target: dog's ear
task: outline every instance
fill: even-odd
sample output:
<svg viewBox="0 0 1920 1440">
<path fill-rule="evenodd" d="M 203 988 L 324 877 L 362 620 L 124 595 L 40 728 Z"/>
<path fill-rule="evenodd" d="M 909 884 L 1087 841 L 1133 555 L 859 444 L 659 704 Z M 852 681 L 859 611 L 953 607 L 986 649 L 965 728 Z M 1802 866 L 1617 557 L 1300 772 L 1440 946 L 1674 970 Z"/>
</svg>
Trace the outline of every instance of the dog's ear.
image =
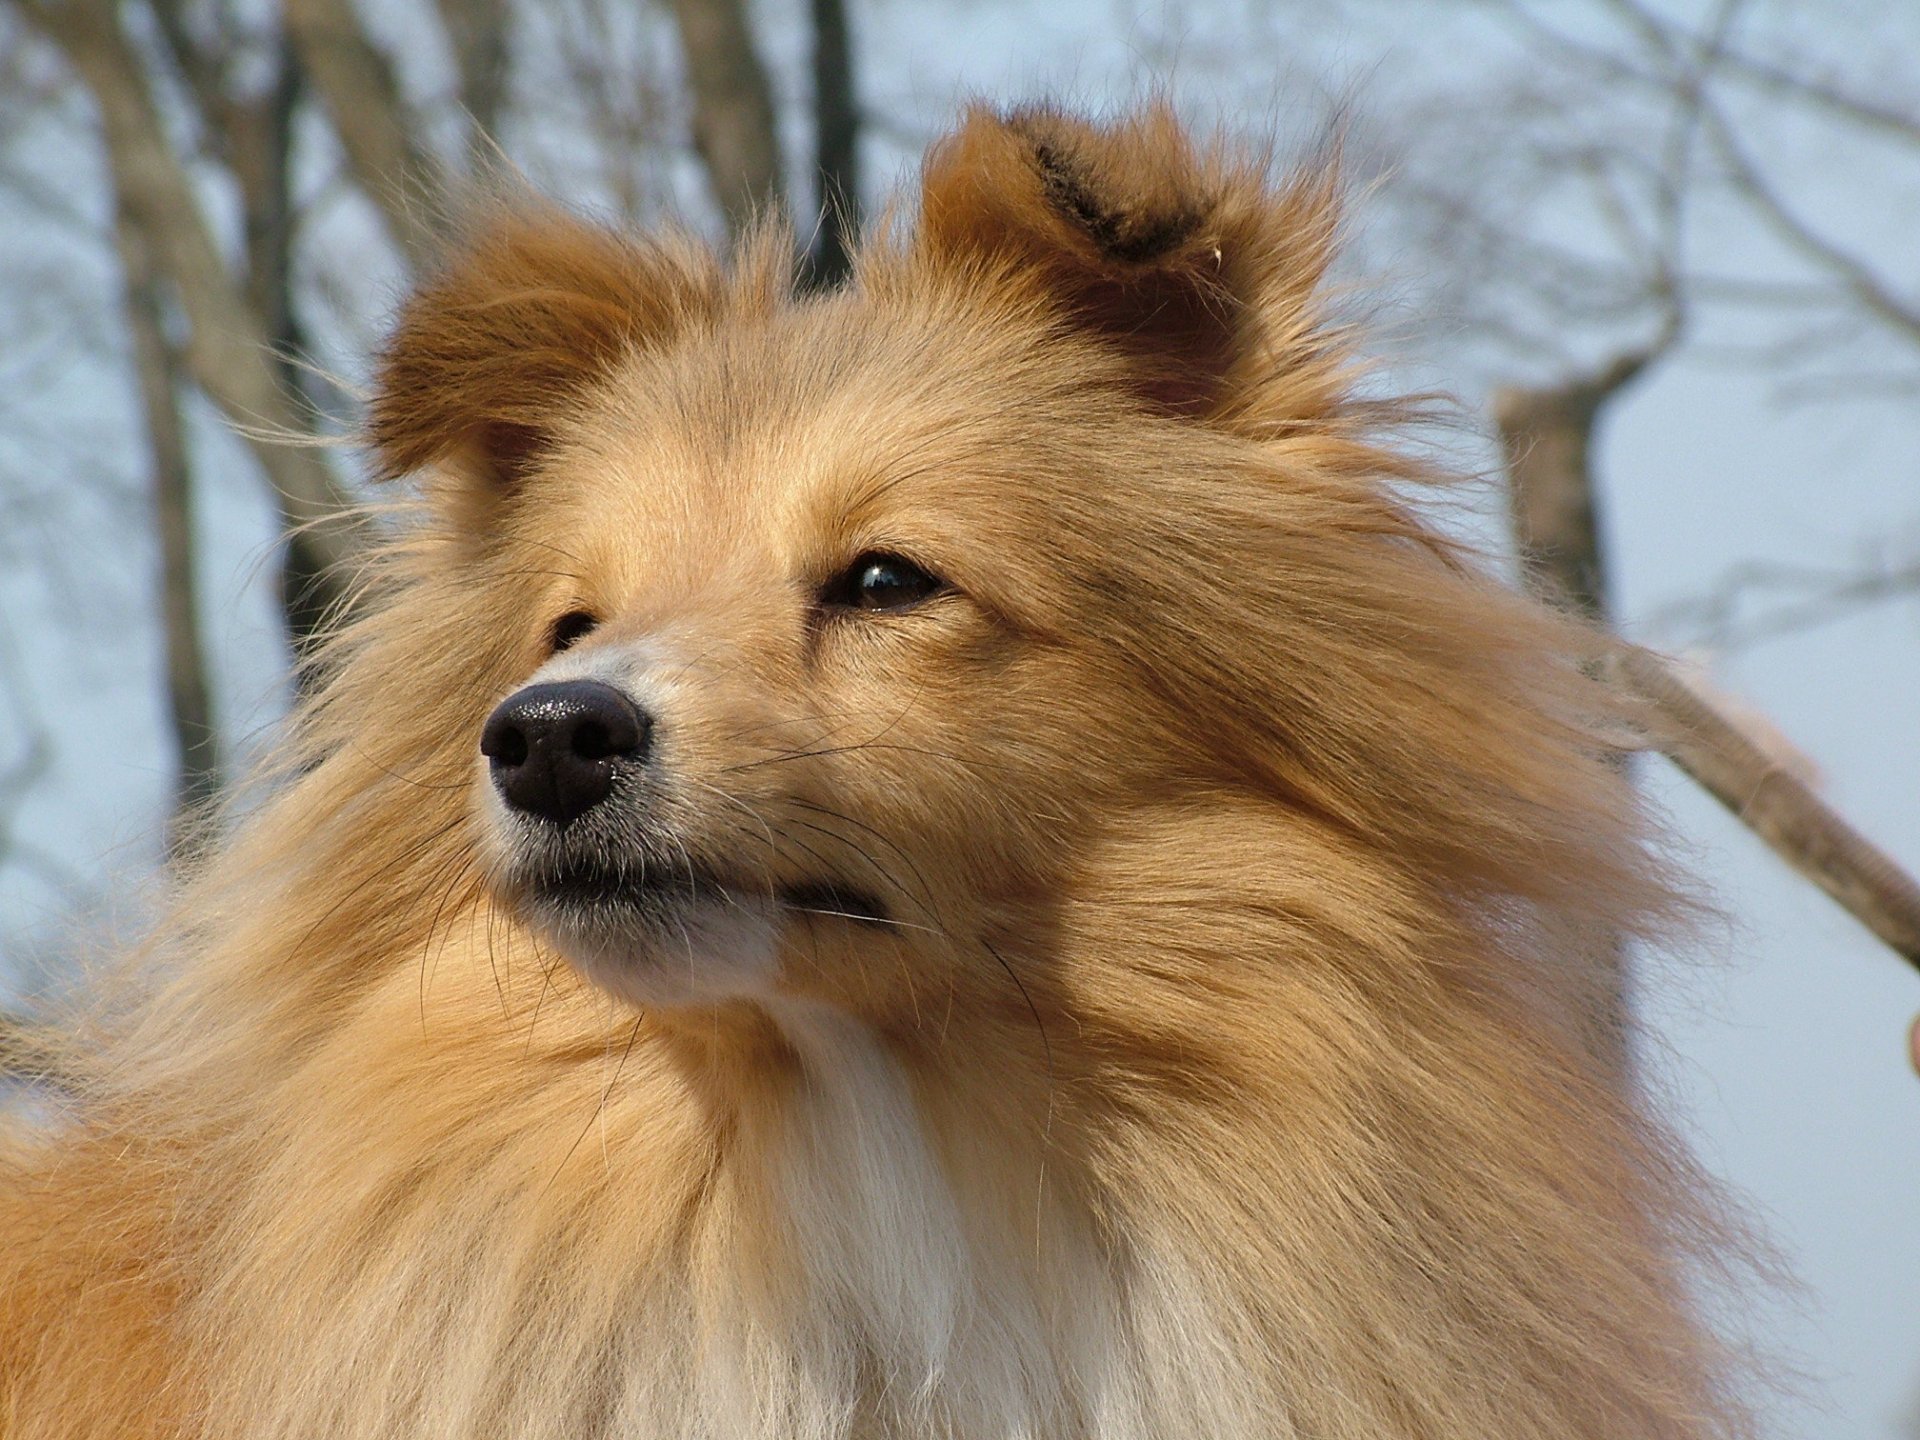
<svg viewBox="0 0 1920 1440">
<path fill-rule="evenodd" d="M 407 302 L 379 361 L 368 419 L 368 434 L 382 478 L 393 478 L 431 464 L 447 463 L 496 483 L 511 484 L 547 444 L 583 393 L 634 349 L 658 343 L 719 303 L 720 281 L 716 266 L 693 247 L 641 246 L 571 216 L 518 210 L 495 217 L 476 230 Z"/>
<path fill-rule="evenodd" d="M 1144 395 L 1179 414 L 1207 415 L 1245 406 L 1245 390 L 1301 346 L 1319 343 L 1316 295 L 1331 255 L 1338 196 L 1331 165 L 1316 167 L 1286 187 L 1270 186 L 1261 157 L 1195 148 L 1170 110 L 1160 103 L 1121 123 L 1103 127 L 1047 108 L 999 114 L 979 107 L 927 157 L 915 249 L 924 264 L 980 274 L 980 267 L 1042 291 L 1071 321 L 1127 354 Z"/>
</svg>

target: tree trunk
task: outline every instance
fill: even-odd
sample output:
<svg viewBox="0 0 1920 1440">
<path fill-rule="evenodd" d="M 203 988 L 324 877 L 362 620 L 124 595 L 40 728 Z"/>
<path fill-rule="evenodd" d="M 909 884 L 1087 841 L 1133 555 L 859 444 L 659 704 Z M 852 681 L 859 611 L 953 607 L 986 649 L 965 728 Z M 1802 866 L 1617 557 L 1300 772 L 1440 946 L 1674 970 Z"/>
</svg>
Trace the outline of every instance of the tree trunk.
<svg viewBox="0 0 1920 1440">
<path fill-rule="evenodd" d="M 167 281 L 188 325 L 183 357 L 186 370 L 236 428 L 273 486 L 285 526 L 299 533 L 290 551 L 308 577 L 299 594 L 305 614 L 344 612 L 351 604 L 355 575 L 377 530 L 357 509 L 320 451 L 295 442 L 313 432 L 308 412 L 281 384 L 272 359 L 272 335 L 220 254 L 183 162 L 170 147 L 148 78 L 119 24 L 117 8 L 106 0 L 68 0 L 63 5 L 27 5 L 27 12 L 60 47 L 96 103 L 118 211 L 146 245 L 157 275 Z M 310 618 L 293 636 L 298 649 L 313 632 Z"/>
<path fill-rule="evenodd" d="M 304 85 L 299 53 L 288 34 L 281 35 L 274 81 L 254 103 L 225 105 L 226 146 L 242 200 L 246 261 L 245 298 L 272 343 L 267 362 L 281 391 L 306 410 L 322 408 L 298 359 L 310 350 L 293 301 L 292 284 L 295 219 L 291 174 L 293 136 Z M 328 586 L 324 557 L 300 530 L 287 535 L 281 557 L 278 596 L 293 653 L 306 655 L 324 624 L 333 598 Z M 296 666 L 294 683 L 304 689 L 308 672 Z"/>
<path fill-rule="evenodd" d="M 813 64 L 815 127 L 815 180 L 818 215 L 816 231 L 807 256 L 806 276 L 809 286 L 823 290 L 837 287 L 849 277 L 860 223 L 858 145 L 859 115 L 852 47 L 844 0 L 811 0 L 814 35 Z"/>
<path fill-rule="evenodd" d="M 1608 403 L 1647 367 L 1655 351 L 1626 354 L 1598 372 L 1539 389 L 1508 387 L 1495 393 L 1493 408 L 1508 479 L 1509 504 L 1516 545 L 1529 587 L 1549 603 L 1571 610 L 1599 625 L 1609 626 L 1611 616 L 1604 548 L 1596 508 L 1592 460 L 1594 430 Z M 1607 1072 L 1625 1083 L 1632 1074 L 1630 955 L 1620 936 L 1599 936 L 1593 942 L 1600 985 L 1582 1025 L 1590 1050 Z"/>
<path fill-rule="evenodd" d="M 507 94 L 509 29 L 512 15 L 505 0 L 437 0 L 437 8 L 452 48 L 459 80 L 459 100 L 471 124 L 468 148 L 476 169 L 483 169 L 488 159 L 488 149 L 495 143 Z"/>
<path fill-rule="evenodd" d="M 671 0 L 693 100 L 693 137 L 730 237 L 738 238 L 759 215 L 784 208 L 784 189 L 774 109 L 767 75 L 753 46 L 743 0 Z"/>
<path fill-rule="evenodd" d="M 317 97 L 332 122 L 354 176 L 385 219 L 391 238 L 409 264 L 433 254 L 445 179 L 437 157 L 420 140 L 391 63 L 366 35 L 350 0 L 283 0 L 283 22 Z"/>
<path fill-rule="evenodd" d="M 118 212 L 113 229 L 123 273 L 123 302 L 149 448 L 152 507 L 160 551 L 160 611 L 163 622 L 169 713 L 178 755 L 174 806 L 167 833 L 168 855 L 178 857 L 192 841 L 194 813 L 218 792 L 221 782 L 220 748 L 200 628 L 195 563 L 191 465 L 178 398 L 177 358 L 166 339 L 162 292 L 143 234 Z"/>
<path fill-rule="evenodd" d="M 1538 389 L 1507 387 L 1495 392 L 1493 408 L 1508 479 L 1509 508 L 1516 542 L 1529 586 L 1544 598 L 1605 626 L 1611 621 L 1605 550 L 1597 519 L 1591 452 L 1594 431 L 1607 404 L 1630 384 L 1654 358 L 1654 350 L 1625 354 L 1595 373 Z"/>
</svg>

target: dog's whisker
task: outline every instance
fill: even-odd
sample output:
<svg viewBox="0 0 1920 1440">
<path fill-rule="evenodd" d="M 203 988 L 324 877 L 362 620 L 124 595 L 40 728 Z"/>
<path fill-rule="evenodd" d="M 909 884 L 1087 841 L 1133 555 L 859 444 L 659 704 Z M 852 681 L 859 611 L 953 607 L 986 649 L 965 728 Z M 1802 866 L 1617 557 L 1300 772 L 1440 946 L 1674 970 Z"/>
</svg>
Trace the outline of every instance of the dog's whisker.
<svg viewBox="0 0 1920 1440">
<path fill-rule="evenodd" d="M 602 1120 L 608 1103 L 619 1081 L 645 1023 L 645 1016 L 635 1016 L 628 1033 L 626 1042 L 614 1067 L 612 1075 L 603 1086 L 592 1112 L 554 1169 L 542 1191 L 543 1196 L 560 1177 L 586 1137 Z M 611 1058 L 611 1045 L 603 1054 L 604 1058 Z M 603 1163 L 606 1159 L 604 1148 L 604 1130 L 602 1130 L 603 1146 Z"/>
<path fill-rule="evenodd" d="M 464 792 L 470 788 L 469 781 L 455 780 L 442 783 L 419 780 L 398 771 L 377 760 L 357 744 L 350 744 L 349 749 L 360 760 L 386 776 L 414 788 L 431 791 Z"/>
<path fill-rule="evenodd" d="M 316 918 L 293 947 L 295 953 L 304 950 L 321 928 L 341 910 L 378 883 L 389 880 L 394 870 L 404 871 L 415 860 L 462 825 L 465 820 L 464 815 L 456 814 L 401 852 L 393 866 L 373 870 L 338 899 Z"/>
<path fill-rule="evenodd" d="M 472 856 L 456 856 L 451 863 L 452 876 L 441 893 L 427 928 L 420 961 L 419 1001 L 420 1021 L 423 1032 L 427 1029 L 427 999 L 433 972 L 445 947 L 447 936 L 441 934 L 439 945 L 435 946 L 435 937 L 439 933 L 442 916 L 460 888 L 474 877 L 478 864 Z M 449 866 L 443 866 L 435 875 L 430 888 L 439 889 L 441 876 L 447 873 Z"/>
<path fill-rule="evenodd" d="M 1016 768 L 920 746 L 881 743 L 869 740 L 843 745 L 785 751 L 724 767 L 721 773 L 731 774 L 746 772 L 774 765 L 824 757 L 859 753 L 866 750 L 903 753 L 935 759 L 970 770 L 1018 773 Z"/>
<path fill-rule="evenodd" d="M 850 826 L 884 845 L 904 862 L 914 879 L 919 891 L 917 902 L 937 924 L 939 920 L 932 887 L 912 855 L 894 839 L 875 827 L 837 810 L 802 797 L 794 797 L 788 802 L 833 822 Z M 899 889 L 892 877 L 876 864 L 873 868 Z M 829 834 L 833 833 L 809 822 L 800 823 Z M 871 857 L 863 857 L 873 864 Z M 835 837 L 845 843 L 844 837 Z"/>
<path fill-rule="evenodd" d="M 1037 1248 L 1044 1230 L 1045 1194 L 1047 1168 L 1053 1144 L 1053 1134 L 1057 1105 L 1057 1081 L 1052 1048 L 1046 1025 L 1026 985 L 999 949 L 983 936 L 980 942 L 1017 988 L 1032 1018 L 1042 1044 L 1046 1100 L 1038 1168 L 1034 1234 Z M 1041 1258 L 1036 1250 L 1036 1263 Z"/>
</svg>

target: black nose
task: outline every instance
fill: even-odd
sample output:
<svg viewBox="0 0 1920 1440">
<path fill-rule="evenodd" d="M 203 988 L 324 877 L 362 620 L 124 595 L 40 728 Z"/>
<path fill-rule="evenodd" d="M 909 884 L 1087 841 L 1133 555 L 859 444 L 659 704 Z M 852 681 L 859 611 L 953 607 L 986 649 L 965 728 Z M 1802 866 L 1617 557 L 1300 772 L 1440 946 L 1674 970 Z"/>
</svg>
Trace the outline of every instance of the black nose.
<svg viewBox="0 0 1920 1440">
<path fill-rule="evenodd" d="M 588 680 L 531 685 L 512 694 L 488 716 L 479 747 L 489 760 L 493 782 L 506 803 L 514 809 L 559 824 L 568 823 L 603 800 L 612 788 L 616 762 L 643 760 L 651 728 L 648 719 L 623 693 L 608 685 Z"/>
</svg>

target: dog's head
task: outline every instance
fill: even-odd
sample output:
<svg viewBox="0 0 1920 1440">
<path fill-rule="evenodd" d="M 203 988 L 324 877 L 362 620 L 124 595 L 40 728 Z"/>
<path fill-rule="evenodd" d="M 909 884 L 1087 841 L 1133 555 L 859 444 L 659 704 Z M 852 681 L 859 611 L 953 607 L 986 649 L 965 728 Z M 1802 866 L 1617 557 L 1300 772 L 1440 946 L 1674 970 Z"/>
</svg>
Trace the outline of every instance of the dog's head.
<svg viewBox="0 0 1920 1440">
<path fill-rule="evenodd" d="M 468 719 L 442 741 L 471 755 L 478 851 L 497 894 L 584 972 L 618 995 L 664 1007 L 790 993 L 890 1016 L 948 997 L 973 974 L 1000 984 L 1007 936 L 1044 934 L 1061 899 L 1102 866 L 1164 867 L 1139 885 L 1267 861 L 1235 814 L 1334 827 L 1456 890 L 1503 889 L 1548 846 L 1586 843 L 1530 820 L 1524 861 L 1514 812 L 1570 813 L 1555 768 L 1577 742 L 1518 669 L 1539 659 L 1534 636 L 1395 499 L 1396 461 L 1372 446 L 1315 296 L 1329 259 L 1334 194 L 1324 167 L 1276 189 L 1259 163 L 1193 146 L 1163 111 L 1104 130 L 1048 112 L 975 116 L 929 156 L 912 234 L 874 243 L 843 293 L 795 298 L 777 235 L 725 266 L 682 241 L 631 242 L 557 216 L 506 218 L 481 235 L 408 305 L 384 361 L 373 409 L 372 440 L 392 473 L 434 468 L 428 491 L 448 541 L 441 642 L 462 655 Z M 1128 842 L 1149 833 L 1186 837 L 1144 852 Z"/>
</svg>

